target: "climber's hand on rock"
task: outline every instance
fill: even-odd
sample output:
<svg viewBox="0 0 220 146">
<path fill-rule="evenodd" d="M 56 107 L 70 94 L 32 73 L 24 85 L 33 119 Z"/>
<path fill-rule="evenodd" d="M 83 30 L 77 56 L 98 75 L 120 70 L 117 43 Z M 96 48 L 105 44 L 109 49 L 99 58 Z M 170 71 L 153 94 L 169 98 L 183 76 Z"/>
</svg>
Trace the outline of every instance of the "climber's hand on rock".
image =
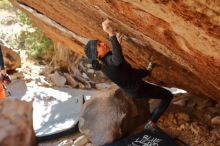
<svg viewBox="0 0 220 146">
<path fill-rule="evenodd" d="M 152 55 L 151 58 L 148 60 L 150 60 L 148 66 L 147 65 L 147 70 L 151 72 L 153 69 L 153 67 L 154 69 L 157 65 Z"/>
<path fill-rule="evenodd" d="M 103 22 L 102 23 L 102 27 L 105 32 L 108 33 L 109 36 L 113 36 L 114 34 L 113 29 L 111 24 L 112 22 L 108 19 L 107 19 Z"/>
</svg>

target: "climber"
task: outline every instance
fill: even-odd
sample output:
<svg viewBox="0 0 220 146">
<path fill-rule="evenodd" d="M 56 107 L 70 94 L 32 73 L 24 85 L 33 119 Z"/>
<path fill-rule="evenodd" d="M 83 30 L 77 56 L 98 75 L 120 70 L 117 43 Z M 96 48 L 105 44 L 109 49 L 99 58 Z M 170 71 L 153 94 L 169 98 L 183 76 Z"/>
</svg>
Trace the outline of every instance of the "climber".
<svg viewBox="0 0 220 146">
<path fill-rule="evenodd" d="M 11 81 L 7 73 L 6 72 L 5 66 L 4 63 L 3 55 L 2 51 L 2 47 L 0 44 L 0 70 L 1 68 L 0 73 L 0 79 L 1 77 L 0 86 L 0 99 L 2 99 L 6 97 L 5 92 L 5 90 L 7 90 L 6 86 L 4 85 L 10 83 Z M 9 93 L 10 95 L 10 92 Z"/>
<path fill-rule="evenodd" d="M 156 123 L 158 120 L 168 107 L 173 97 L 171 92 L 161 87 L 146 82 L 141 79 L 149 74 L 150 76 L 154 63 L 149 62 L 147 69 L 136 69 L 132 68 L 130 64 L 127 63 L 123 55 L 121 46 L 120 44 L 121 38 L 117 38 L 110 23 L 112 22 L 108 19 L 102 23 L 103 29 L 108 35 L 112 45 L 112 49 L 108 47 L 105 43 L 98 40 L 91 40 L 86 44 L 85 51 L 86 56 L 92 61 L 92 65 L 95 70 L 101 70 L 108 78 L 119 86 L 123 90 L 129 95 L 134 98 L 144 98 L 161 99 L 159 106 L 152 112 L 150 117 L 146 125 L 145 124 L 145 129 L 153 130 L 157 129 Z M 96 60 L 99 59 L 100 61 Z"/>
</svg>

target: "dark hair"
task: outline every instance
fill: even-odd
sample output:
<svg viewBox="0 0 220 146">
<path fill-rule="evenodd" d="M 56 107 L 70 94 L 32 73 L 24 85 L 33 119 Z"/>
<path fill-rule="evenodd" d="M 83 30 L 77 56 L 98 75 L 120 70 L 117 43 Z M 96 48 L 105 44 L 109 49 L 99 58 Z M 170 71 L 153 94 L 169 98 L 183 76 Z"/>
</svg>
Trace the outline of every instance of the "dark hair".
<svg viewBox="0 0 220 146">
<path fill-rule="evenodd" d="M 96 60 L 97 56 L 97 46 L 98 40 L 92 40 L 88 41 L 88 43 L 86 45 L 84 50 L 87 57 L 92 60 Z"/>
</svg>

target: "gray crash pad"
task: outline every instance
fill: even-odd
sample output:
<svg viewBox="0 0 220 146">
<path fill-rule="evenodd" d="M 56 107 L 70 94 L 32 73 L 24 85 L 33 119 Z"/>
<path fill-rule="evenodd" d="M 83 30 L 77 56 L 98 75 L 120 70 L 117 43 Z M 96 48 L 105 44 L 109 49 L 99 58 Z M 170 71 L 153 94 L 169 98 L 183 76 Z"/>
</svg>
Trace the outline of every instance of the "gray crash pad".
<svg viewBox="0 0 220 146">
<path fill-rule="evenodd" d="M 86 90 L 76 89 L 61 87 L 50 88 L 46 87 L 38 86 L 34 84 L 27 84 L 23 81 L 15 80 L 8 86 L 8 90 L 11 92 L 11 96 L 7 98 L 17 98 L 22 100 L 29 101 L 33 103 L 33 124 L 35 132 L 37 137 L 44 137 L 56 134 L 67 130 L 71 128 L 74 133 L 73 129 L 77 131 L 77 124 L 79 120 L 79 116 L 80 110 L 83 104 L 83 99 L 97 94 L 97 91 L 91 90 Z"/>
</svg>

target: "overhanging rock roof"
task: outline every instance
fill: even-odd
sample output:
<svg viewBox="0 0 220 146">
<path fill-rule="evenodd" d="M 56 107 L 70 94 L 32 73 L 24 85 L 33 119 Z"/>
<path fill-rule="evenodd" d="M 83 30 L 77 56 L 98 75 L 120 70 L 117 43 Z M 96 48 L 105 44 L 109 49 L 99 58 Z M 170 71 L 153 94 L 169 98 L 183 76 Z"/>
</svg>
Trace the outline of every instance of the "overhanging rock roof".
<svg viewBox="0 0 220 146">
<path fill-rule="evenodd" d="M 116 23 L 115 27 L 117 31 L 125 34 L 124 40 L 122 44 L 126 58 L 134 67 L 143 68 L 147 65 L 150 57 L 153 56 L 159 66 L 153 72 L 152 78 L 149 80 L 155 83 L 169 87 L 176 87 L 184 89 L 193 94 L 200 96 L 206 96 L 220 101 L 220 1 L 192 0 L 179 1 L 159 0 L 67 0 L 43 0 L 39 1 L 33 0 L 11 0 L 14 5 L 27 12 L 33 19 L 36 24 L 52 39 L 60 42 L 74 51 L 83 54 L 83 48 L 87 39 L 100 39 L 107 42 L 107 35 L 102 31 L 101 22 L 107 18 L 111 19 Z"/>
</svg>

